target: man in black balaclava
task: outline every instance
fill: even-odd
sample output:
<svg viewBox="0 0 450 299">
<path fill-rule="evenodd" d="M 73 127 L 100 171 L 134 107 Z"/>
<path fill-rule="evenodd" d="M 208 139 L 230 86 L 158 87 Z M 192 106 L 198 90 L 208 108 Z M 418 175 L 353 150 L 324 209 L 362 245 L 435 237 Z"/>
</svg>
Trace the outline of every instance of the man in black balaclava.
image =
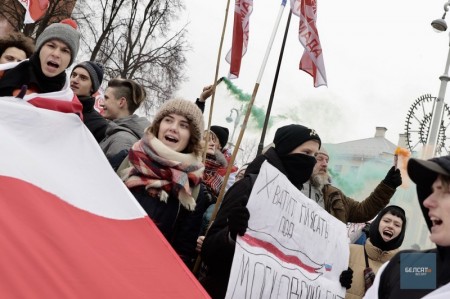
<svg viewBox="0 0 450 299">
<path fill-rule="evenodd" d="M 253 185 L 255 178 L 259 173 L 262 163 L 267 160 L 273 166 L 286 175 L 290 182 L 300 190 L 302 186 L 310 177 L 316 162 L 315 155 L 319 150 L 321 145 L 320 137 L 314 130 L 301 125 L 293 124 L 279 128 L 276 132 L 274 139 L 275 146 L 253 160 L 247 168 L 245 177 L 234 184 L 226 194 L 216 218 L 208 232 L 201 251 L 202 257 L 208 268 L 208 275 L 200 281 L 212 298 L 224 298 L 230 273 L 235 247 L 236 234 L 243 236 L 247 228 L 250 215 L 246 207 Z"/>
</svg>

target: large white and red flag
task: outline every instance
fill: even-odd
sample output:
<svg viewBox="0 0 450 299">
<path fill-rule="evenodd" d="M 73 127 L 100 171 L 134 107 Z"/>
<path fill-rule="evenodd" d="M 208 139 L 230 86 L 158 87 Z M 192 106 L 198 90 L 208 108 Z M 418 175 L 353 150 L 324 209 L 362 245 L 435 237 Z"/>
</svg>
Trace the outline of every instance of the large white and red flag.
<svg viewBox="0 0 450 299">
<path fill-rule="evenodd" d="M 49 6 L 49 0 L 18 0 L 26 10 L 26 12 L 24 22 L 26 24 L 33 23 L 40 19 L 46 12 Z"/>
<path fill-rule="evenodd" d="M 208 298 L 208 296 L 165 239 L 112 169 L 93 136 L 75 114 L 58 112 L 35 107 L 13 98 L 0 98 L 0 270 L 0 293 L 2 298 Z"/>
<path fill-rule="evenodd" d="M 60 91 L 45 93 L 26 93 L 25 95 L 21 96 L 22 100 L 34 106 L 42 108 L 61 112 L 70 113 L 74 113 L 78 115 L 82 118 L 82 112 L 83 108 L 81 103 L 77 97 L 73 92 L 70 87 L 70 80 L 68 74 L 64 86 Z M 0 64 L 0 72 L 9 70 L 15 67 L 21 63 L 29 61 L 27 60 L 29 59 L 18 62 L 13 62 L 2 64 Z M 24 92 L 26 91 L 24 88 Z"/>
<path fill-rule="evenodd" d="M 250 16 L 252 12 L 253 8 L 253 0 L 235 0 L 234 23 L 233 29 L 232 48 L 227 54 L 225 59 L 230 65 L 230 71 L 229 78 L 238 78 L 239 76 L 242 57 L 246 54 L 249 38 L 249 24 Z"/>
<path fill-rule="evenodd" d="M 305 49 L 300 62 L 299 68 L 308 73 L 314 78 L 314 86 L 316 87 L 324 85 L 326 86 L 327 82 L 322 49 L 316 24 L 317 14 L 317 0 L 291 0 L 291 12 L 300 17 L 298 39 Z"/>
</svg>

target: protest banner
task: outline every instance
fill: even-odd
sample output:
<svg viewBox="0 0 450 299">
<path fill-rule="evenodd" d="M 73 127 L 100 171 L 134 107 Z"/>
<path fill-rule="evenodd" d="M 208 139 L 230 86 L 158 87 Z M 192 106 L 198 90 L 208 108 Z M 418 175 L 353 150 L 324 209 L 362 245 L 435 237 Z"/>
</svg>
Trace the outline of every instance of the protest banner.
<svg viewBox="0 0 450 299">
<path fill-rule="evenodd" d="M 266 161 L 262 166 L 255 183 L 247 205 L 251 215 L 246 234 L 242 237 L 238 237 L 227 292 L 226 298 L 331 298 L 345 298 L 345 289 L 339 284 L 339 274 L 348 267 L 349 249 L 346 225 L 329 214 L 315 202 L 303 195 L 298 189 L 294 187 L 284 175 Z"/>
</svg>

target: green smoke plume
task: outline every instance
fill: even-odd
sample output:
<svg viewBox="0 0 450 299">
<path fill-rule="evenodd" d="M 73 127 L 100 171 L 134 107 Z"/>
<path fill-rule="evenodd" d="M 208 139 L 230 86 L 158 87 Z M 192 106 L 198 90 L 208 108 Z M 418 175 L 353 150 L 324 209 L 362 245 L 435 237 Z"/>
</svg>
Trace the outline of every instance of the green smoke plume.
<svg viewBox="0 0 450 299">
<path fill-rule="evenodd" d="M 231 81 L 224 77 L 222 79 L 225 84 L 227 88 L 236 99 L 245 105 L 244 112 L 245 112 L 247 106 L 251 99 L 251 95 L 242 91 L 243 90 L 234 85 Z M 253 104 L 251 112 L 250 125 L 254 125 L 256 128 L 261 129 L 263 128 L 266 115 L 266 109 L 263 107 L 259 107 Z M 269 128 L 273 125 L 273 121 L 277 119 L 286 119 L 286 116 L 275 115 L 271 115 L 270 119 L 269 117 L 268 128 Z M 253 119 L 253 124 L 252 122 Z"/>
</svg>

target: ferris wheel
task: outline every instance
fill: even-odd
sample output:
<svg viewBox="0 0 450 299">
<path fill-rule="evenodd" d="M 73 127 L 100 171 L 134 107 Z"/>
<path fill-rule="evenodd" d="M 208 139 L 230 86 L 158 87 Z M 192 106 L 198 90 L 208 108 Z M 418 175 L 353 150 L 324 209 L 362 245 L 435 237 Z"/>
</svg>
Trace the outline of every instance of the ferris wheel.
<svg viewBox="0 0 450 299">
<path fill-rule="evenodd" d="M 416 99 L 408 111 L 407 115 L 405 128 L 408 147 L 411 152 L 417 151 L 426 144 L 431 124 L 436 97 L 429 94 L 425 94 Z M 445 145 L 449 138 L 450 134 L 449 128 L 450 124 L 450 109 L 448 105 L 444 103 L 444 109 L 437 140 L 436 153 L 438 156 L 447 155 L 450 153 L 450 147 Z"/>
</svg>

